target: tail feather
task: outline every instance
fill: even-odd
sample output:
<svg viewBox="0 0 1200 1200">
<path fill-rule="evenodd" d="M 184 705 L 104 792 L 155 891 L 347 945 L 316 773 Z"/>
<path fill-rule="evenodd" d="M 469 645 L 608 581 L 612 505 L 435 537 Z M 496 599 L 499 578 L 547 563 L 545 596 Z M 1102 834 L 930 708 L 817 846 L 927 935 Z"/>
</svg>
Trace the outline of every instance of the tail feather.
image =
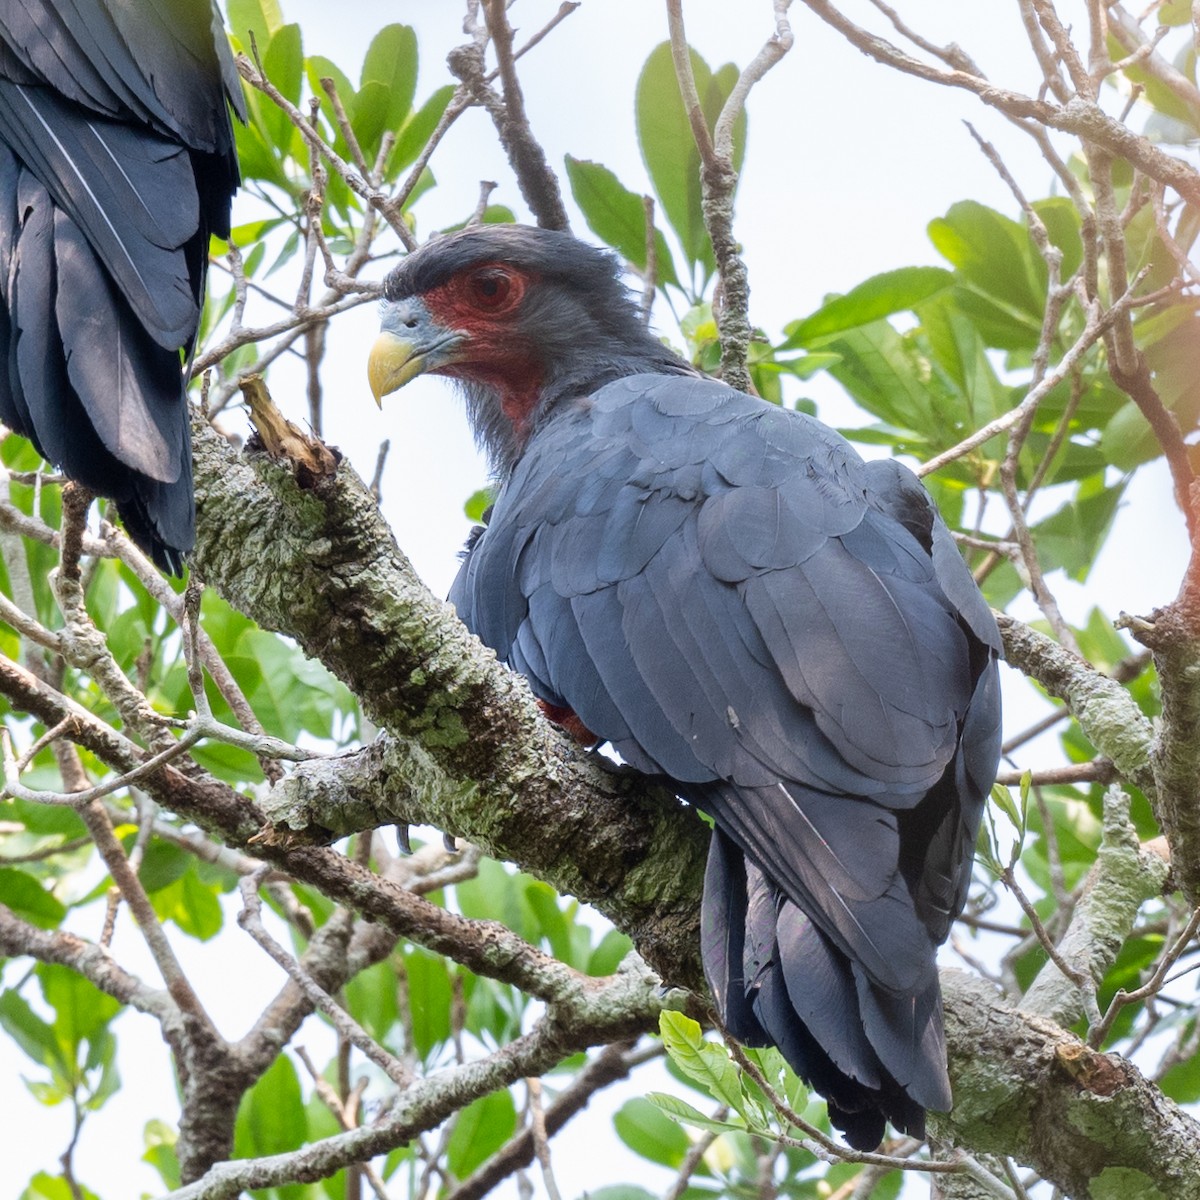
<svg viewBox="0 0 1200 1200">
<path fill-rule="evenodd" d="M 179 352 L 161 348 L 148 336 L 128 304 L 103 277 L 88 246 L 38 181 L 0 146 L 0 264 L 6 268 L 0 276 L 0 421 L 31 439 L 38 452 L 88 489 L 113 498 L 133 540 L 148 551 L 160 567 L 178 574 L 195 538 L 188 412 Z"/>
<path fill-rule="evenodd" d="M 722 1023 L 727 1031 L 741 1043 L 751 1046 L 766 1046 L 770 1041 L 755 1013 L 751 988 L 747 984 L 748 965 L 751 981 L 759 976 L 759 955 L 764 963 L 770 963 L 774 952 L 773 914 L 767 914 L 771 931 L 764 945 L 755 945 L 759 929 L 749 930 L 746 861 L 735 845 L 719 831 L 714 831 L 708 856 L 701 913 L 701 938 L 702 958 L 708 982 L 715 998 Z"/>
<path fill-rule="evenodd" d="M 879 987 L 718 828 L 714 831 L 707 870 L 702 925 L 705 968 L 723 1025 L 736 1039 L 750 1045 L 775 1044 L 799 1076 L 827 1098 L 831 1121 L 855 1149 L 873 1150 L 882 1139 L 886 1122 L 913 1136 L 924 1137 L 925 1108 L 948 1109 L 951 1099 L 945 1070 L 940 995 L 936 979 L 915 995 L 894 995 Z"/>
</svg>

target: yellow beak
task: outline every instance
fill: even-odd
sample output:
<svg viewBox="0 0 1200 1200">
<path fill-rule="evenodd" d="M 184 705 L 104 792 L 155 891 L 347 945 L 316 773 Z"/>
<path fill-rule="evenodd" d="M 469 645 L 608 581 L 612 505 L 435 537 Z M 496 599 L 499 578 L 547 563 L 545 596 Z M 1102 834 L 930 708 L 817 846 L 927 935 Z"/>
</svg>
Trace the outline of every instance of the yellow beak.
<svg viewBox="0 0 1200 1200">
<path fill-rule="evenodd" d="M 393 334 L 385 332 L 379 335 L 370 352 L 368 363 L 368 377 L 377 405 L 382 407 L 382 397 L 399 389 L 426 369 L 427 361 L 416 342 L 400 338 Z"/>
</svg>

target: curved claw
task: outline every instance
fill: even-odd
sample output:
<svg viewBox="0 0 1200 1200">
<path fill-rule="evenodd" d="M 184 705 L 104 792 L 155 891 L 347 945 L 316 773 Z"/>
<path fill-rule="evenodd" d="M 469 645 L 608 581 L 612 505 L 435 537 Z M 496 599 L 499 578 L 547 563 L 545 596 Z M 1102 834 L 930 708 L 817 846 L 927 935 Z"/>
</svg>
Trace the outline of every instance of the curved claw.
<svg viewBox="0 0 1200 1200">
<path fill-rule="evenodd" d="M 442 837 L 445 850 L 449 853 L 455 854 L 459 853 L 459 849 L 457 845 L 456 839 L 453 835 L 443 832 Z"/>
<path fill-rule="evenodd" d="M 411 856 L 414 852 L 411 844 L 410 827 L 407 823 L 395 825 L 396 836 L 398 848 L 400 853 L 405 856 Z"/>
</svg>

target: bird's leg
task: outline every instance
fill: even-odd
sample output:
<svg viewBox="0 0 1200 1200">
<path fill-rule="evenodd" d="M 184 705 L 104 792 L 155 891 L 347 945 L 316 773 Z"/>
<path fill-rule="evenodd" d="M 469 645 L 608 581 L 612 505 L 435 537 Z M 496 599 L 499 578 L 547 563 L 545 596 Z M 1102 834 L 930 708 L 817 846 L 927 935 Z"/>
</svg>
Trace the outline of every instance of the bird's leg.
<svg viewBox="0 0 1200 1200">
<path fill-rule="evenodd" d="M 406 822 L 395 826 L 396 836 L 399 852 L 404 856 L 411 856 L 413 852 L 410 833 L 411 826 Z"/>
<path fill-rule="evenodd" d="M 548 720 L 560 728 L 579 744 L 591 748 L 601 740 L 586 727 L 574 711 L 568 707 L 553 705 L 546 701 L 538 699 L 537 704 Z"/>
<path fill-rule="evenodd" d="M 401 854 L 407 857 L 413 855 L 413 848 L 411 842 L 411 826 L 406 822 L 395 825 L 396 836 L 398 848 Z M 455 837 L 449 833 L 443 832 L 442 837 L 444 847 L 447 852 L 453 854 L 460 853 Z"/>
</svg>

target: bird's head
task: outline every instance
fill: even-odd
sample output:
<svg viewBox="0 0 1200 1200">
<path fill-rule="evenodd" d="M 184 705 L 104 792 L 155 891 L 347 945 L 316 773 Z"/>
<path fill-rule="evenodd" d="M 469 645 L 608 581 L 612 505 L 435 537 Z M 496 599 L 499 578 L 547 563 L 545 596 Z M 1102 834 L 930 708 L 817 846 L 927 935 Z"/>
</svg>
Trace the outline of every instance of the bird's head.
<svg viewBox="0 0 1200 1200">
<path fill-rule="evenodd" d="M 405 258 L 385 279 L 380 335 L 369 356 L 369 379 L 377 402 L 424 372 L 451 376 L 464 387 L 475 432 L 501 474 L 511 466 L 538 424 L 560 398 L 586 395 L 614 377 L 648 371 L 691 371 L 644 328 L 614 256 L 560 232 L 514 225 L 479 225 L 429 242 Z"/>
</svg>

